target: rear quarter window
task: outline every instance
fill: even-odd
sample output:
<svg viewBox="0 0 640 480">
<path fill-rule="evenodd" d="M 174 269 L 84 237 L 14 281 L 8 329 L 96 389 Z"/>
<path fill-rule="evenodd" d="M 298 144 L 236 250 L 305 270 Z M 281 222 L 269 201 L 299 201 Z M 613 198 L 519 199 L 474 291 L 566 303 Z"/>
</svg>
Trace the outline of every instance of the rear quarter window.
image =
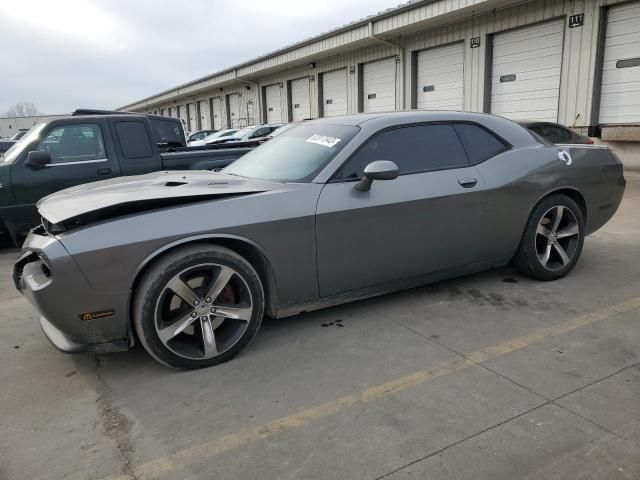
<svg viewBox="0 0 640 480">
<path fill-rule="evenodd" d="M 149 120 L 153 132 L 155 136 L 156 143 L 160 145 L 165 145 L 171 147 L 187 146 L 183 135 L 180 120 L 151 118 Z M 178 109 L 178 115 L 180 115 L 179 111 Z"/>
<path fill-rule="evenodd" d="M 144 122 L 138 121 L 122 121 L 116 123 L 116 129 L 124 157 L 128 159 L 144 158 L 152 156 L 152 149 Z"/>
<path fill-rule="evenodd" d="M 454 124 L 454 127 L 472 164 L 479 164 L 505 151 L 509 148 L 507 144 L 485 129 L 476 125 L 470 124 Z"/>
</svg>

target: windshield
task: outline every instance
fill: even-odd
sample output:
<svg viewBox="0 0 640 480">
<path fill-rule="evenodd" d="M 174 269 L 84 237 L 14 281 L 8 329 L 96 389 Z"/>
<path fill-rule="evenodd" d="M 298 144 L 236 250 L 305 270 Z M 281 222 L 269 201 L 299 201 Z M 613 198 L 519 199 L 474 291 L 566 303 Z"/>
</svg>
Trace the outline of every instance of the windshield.
<svg viewBox="0 0 640 480">
<path fill-rule="evenodd" d="M 44 123 L 38 123 L 33 127 L 19 140 L 10 148 L 3 154 L 0 154 L 0 161 L 7 163 L 12 163 L 23 152 L 24 148 L 34 140 L 37 139 L 40 133 L 46 124 Z"/>
<path fill-rule="evenodd" d="M 10 140 L 12 140 L 16 141 L 22 138 L 28 131 L 29 130 L 21 130 L 15 134 Z"/>
<path fill-rule="evenodd" d="M 257 127 L 254 126 L 249 126 L 243 128 L 239 130 L 233 135 L 232 134 L 232 138 L 241 138 L 245 135 L 249 133 Z"/>
<path fill-rule="evenodd" d="M 226 136 L 230 135 L 236 132 L 236 130 L 220 130 L 216 132 L 211 134 L 204 138 L 204 141 L 207 141 Z"/>
<path fill-rule="evenodd" d="M 335 156 L 359 131 L 359 127 L 342 125 L 324 125 L 304 124 L 291 129 L 281 134 L 259 147 L 246 154 L 224 169 L 223 172 L 250 178 L 286 182 L 310 182 L 320 170 L 332 160 Z"/>
</svg>

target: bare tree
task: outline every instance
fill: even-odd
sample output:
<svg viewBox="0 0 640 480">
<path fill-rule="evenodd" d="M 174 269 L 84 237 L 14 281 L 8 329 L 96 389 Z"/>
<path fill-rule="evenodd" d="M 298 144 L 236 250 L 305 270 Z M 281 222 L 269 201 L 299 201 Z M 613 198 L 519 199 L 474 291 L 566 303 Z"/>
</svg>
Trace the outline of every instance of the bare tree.
<svg viewBox="0 0 640 480">
<path fill-rule="evenodd" d="M 30 101 L 22 101 L 17 103 L 13 106 L 8 109 L 5 114 L 6 117 L 28 117 L 42 115 L 34 103 Z"/>
</svg>

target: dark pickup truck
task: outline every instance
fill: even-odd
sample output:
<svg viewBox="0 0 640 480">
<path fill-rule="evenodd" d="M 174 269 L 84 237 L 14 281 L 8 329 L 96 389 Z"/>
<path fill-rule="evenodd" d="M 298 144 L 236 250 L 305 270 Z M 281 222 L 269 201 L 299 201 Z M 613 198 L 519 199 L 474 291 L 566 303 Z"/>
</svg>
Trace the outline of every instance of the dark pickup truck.
<svg viewBox="0 0 640 480">
<path fill-rule="evenodd" d="M 27 231 L 40 222 L 35 205 L 39 199 L 56 191 L 80 184 L 121 176 L 142 174 L 162 170 L 211 170 L 224 167 L 243 155 L 257 145 L 249 143 L 232 147 L 226 146 L 203 148 L 181 148 L 184 132 L 178 119 L 168 119 L 163 123 L 162 117 L 154 118 L 146 115 L 124 114 L 75 115 L 35 125 L 28 133 L 0 157 L 0 232 L 10 235 L 14 243 L 18 243 Z"/>
</svg>

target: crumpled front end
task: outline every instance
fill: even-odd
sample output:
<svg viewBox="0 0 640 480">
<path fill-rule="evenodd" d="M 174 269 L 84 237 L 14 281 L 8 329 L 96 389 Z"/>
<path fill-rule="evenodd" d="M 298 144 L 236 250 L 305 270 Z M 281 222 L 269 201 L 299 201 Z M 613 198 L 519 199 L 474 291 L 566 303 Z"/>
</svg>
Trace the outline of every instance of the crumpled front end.
<svg viewBox="0 0 640 480">
<path fill-rule="evenodd" d="M 128 313 L 129 292 L 111 293 L 100 293 L 93 289 L 59 240 L 45 231 L 44 227 L 40 226 L 31 231 L 24 243 L 22 256 L 15 262 L 13 275 L 16 288 L 24 295 L 40 314 L 40 322 L 45 335 L 61 351 L 71 353 L 90 351 L 99 352 L 126 350 L 129 346 Z"/>
</svg>

